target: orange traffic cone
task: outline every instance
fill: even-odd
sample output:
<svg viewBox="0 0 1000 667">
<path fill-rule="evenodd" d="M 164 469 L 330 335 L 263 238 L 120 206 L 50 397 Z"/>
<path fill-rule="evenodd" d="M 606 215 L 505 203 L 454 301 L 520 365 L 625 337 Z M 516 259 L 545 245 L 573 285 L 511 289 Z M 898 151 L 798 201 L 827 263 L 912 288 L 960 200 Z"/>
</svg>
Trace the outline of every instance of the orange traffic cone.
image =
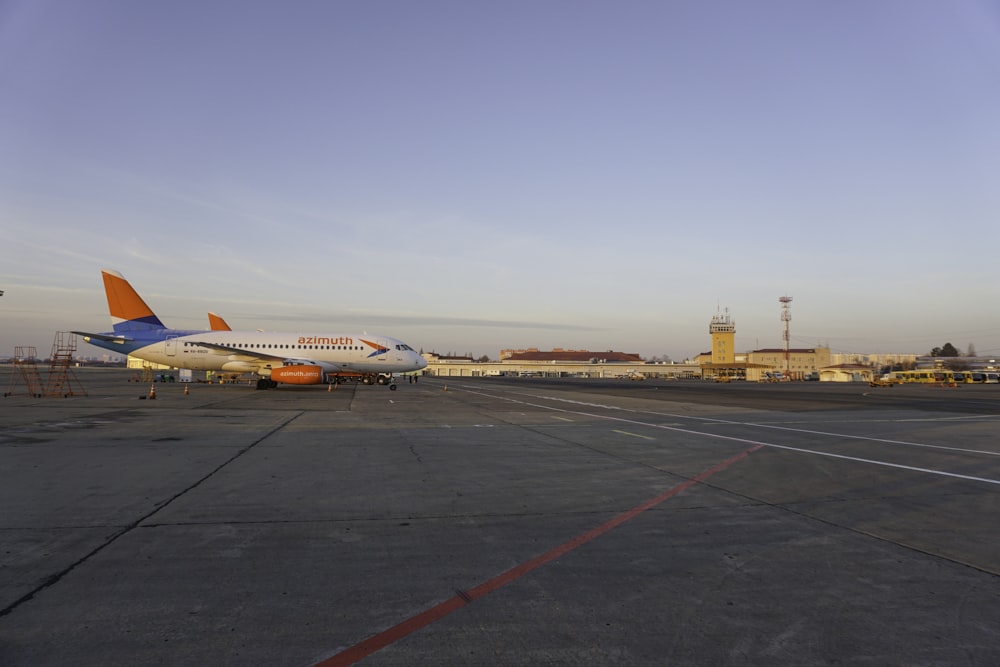
<svg viewBox="0 0 1000 667">
<path fill-rule="evenodd" d="M 184 390 L 184 394 L 185 396 L 189 395 L 189 385 L 185 384 Z"/>
<path fill-rule="evenodd" d="M 151 400 L 156 399 L 155 384 L 154 382 L 151 386 L 150 391 L 148 397 Z"/>
</svg>

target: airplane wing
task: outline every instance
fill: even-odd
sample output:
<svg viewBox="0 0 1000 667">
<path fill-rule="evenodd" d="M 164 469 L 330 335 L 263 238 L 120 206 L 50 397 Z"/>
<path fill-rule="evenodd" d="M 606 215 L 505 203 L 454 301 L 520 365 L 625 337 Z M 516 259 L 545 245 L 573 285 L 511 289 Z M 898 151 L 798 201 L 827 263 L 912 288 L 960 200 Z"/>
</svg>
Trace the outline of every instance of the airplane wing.
<svg viewBox="0 0 1000 667">
<path fill-rule="evenodd" d="M 188 340 L 187 343 L 191 345 L 195 345 L 209 349 L 250 358 L 256 360 L 271 362 L 276 361 L 284 361 L 287 357 L 254 350 L 250 350 L 209 342 Z"/>
</svg>

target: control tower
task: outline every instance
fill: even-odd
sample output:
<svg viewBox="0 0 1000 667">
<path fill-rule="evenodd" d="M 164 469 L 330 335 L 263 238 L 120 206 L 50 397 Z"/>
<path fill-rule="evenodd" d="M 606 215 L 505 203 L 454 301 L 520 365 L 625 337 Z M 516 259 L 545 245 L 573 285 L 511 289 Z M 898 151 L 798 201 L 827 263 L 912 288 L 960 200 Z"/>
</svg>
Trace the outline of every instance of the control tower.
<svg viewBox="0 0 1000 667">
<path fill-rule="evenodd" d="M 709 329 L 712 338 L 711 361 L 712 365 L 719 364 L 733 365 L 735 361 L 735 323 L 731 320 L 727 308 L 723 314 L 717 314 L 712 318 Z"/>
</svg>

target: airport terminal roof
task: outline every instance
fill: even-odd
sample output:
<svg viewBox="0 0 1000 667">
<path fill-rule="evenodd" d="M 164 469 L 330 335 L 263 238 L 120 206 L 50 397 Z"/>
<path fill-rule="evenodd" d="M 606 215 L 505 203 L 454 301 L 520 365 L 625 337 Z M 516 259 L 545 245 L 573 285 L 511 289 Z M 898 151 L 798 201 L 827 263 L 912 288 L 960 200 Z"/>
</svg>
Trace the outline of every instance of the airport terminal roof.
<svg viewBox="0 0 1000 667">
<path fill-rule="evenodd" d="M 510 362 L 539 361 L 589 362 L 594 359 L 604 362 L 617 362 L 634 363 L 643 361 L 638 354 L 609 351 L 597 352 L 582 350 L 571 351 L 567 350 L 541 351 L 532 350 L 514 353 L 504 360 Z"/>
</svg>

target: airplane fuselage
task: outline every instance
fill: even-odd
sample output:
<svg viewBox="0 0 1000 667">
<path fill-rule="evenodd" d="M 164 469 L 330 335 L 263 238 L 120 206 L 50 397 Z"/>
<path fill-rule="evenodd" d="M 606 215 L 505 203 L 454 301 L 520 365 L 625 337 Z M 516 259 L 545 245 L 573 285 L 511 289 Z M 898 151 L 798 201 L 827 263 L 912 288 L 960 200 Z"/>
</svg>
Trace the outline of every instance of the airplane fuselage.
<svg viewBox="0 0 1000 667">
<path fill-rule="evenodd" d="M 421 370 L 427 363 L 417 352 L 401 341 L 386 336 L 358 334 L 317 334 L 246 331 L 206 331 L 160 330 L 145 336 L 137 332 L 126 342 L 105 341 L 92 337 L 84 337 L 89 343 L 155 363 L 184 369 L 229 372 L 255 372 L 268 377 L 273 369 L 289 366 L 308 365 L 320 366 L 325 373 L 351 372 L 356 373 L 400 373 Z"/>
</svg>

